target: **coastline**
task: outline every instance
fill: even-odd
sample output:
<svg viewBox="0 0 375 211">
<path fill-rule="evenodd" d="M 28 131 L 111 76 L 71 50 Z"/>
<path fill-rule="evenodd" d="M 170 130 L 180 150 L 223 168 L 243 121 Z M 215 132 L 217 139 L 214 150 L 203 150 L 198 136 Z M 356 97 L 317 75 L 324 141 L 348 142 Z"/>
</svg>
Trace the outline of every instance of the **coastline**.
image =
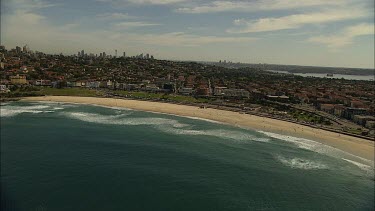
<svg viewBox="0 0 375 211">
<path fill-rule="evenodd" d="M 109 98 L 82 97 L 64 96 L 43 96 L 41 97 L 26 97 L 21 99 L 21 101 L 48 101 L 72 103 L 87 104 L 112 107 L 122 107 L 136 110 L 161 113 L 187 117 L 206 119 L 239 127 L 260 131 L 269 132 L 314 140 L 327 145 L 344 151 L 349 153 L 369 160 L 374 161 L 374 144 L 375 142 L 351 136 L 314 128 L 276 119 L 245 114 L 241 114 L 237 112 L 213 109 L 212 108 L 202 109 L 195 106 L 180 105 L 158 102 L 141 101 L 133 100 Z"/>
</svg>

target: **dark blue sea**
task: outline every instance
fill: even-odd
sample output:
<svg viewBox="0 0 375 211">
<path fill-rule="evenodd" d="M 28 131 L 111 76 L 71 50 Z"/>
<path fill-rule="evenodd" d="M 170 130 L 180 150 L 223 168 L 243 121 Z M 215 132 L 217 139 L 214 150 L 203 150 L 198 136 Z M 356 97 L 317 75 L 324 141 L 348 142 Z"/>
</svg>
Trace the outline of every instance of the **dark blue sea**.
<svg viewBox="0 0 375 211">
<path fill-rule="evenodd" d="M 374 166 L 373 162 L 311 140 L 252 130 L 247 130 L 219 123 L 196 119 L 124 109 L 62 103 L 30 102 L 15 102 L 1 104 L 1 210 L 54 211 L 80 210 L 95 211 L 127 210 L 302 210 L 374 210 Z"/>
</svg>

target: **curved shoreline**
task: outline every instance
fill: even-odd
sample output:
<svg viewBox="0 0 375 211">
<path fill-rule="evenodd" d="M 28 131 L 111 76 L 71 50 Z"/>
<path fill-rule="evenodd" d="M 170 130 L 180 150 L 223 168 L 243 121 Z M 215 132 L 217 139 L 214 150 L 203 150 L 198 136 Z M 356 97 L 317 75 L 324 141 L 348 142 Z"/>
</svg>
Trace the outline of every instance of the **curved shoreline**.
<svg viewBox="0 0 375 211">
<path fill-rule="evenodd" d="M 213 109 L 212 108 L 202 109 L 194 106 L 171 104 L 167 103 L 143 101 L 122 99 L 108 98 L 82 97 L 62 96 L 45 96 L 41 97 L 30 97 L 22 98 L 21 101 L 48 101 L 85 104 L 113 107 L 120 107 L 143 111 L 153 112 L 176 115 L 186 117 L 200 118 L 228 124 L 249 129 L 271 132 L 283 135 L 288 135 L 297 137 L 310 139 L 336 148 L 360 157 L 374 161 L 374 144 L 375 142 L 360 138 L 341 134 L 338 133 L 310 127 L 290 122 L 247 114 L 241 114 L 237 112 Z"/>
</svg>

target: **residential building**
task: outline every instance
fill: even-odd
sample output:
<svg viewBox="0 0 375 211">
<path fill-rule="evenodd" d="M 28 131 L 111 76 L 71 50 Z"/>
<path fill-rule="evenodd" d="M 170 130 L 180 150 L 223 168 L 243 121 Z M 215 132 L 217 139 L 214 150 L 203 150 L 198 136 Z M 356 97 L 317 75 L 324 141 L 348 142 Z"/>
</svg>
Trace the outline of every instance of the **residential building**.
<svg viewBox="0 0 375 211">
<path fill-rule="evenodd" d="M 26 79 L 26 76 L 22 75 L 18 75 L 18 74 L 15 76 L 10 76 L 10 80 L 12 84 L 17 85 L 29 84 L 28 83 Z"/>
</svg>

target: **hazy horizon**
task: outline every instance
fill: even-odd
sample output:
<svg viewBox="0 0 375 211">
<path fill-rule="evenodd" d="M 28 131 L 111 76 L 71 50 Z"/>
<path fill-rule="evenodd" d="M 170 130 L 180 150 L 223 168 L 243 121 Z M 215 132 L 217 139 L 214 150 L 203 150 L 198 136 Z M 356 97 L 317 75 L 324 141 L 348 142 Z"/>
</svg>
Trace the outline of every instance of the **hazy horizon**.
<svg viewBox="0 0 375 211">
<path fill-rule="evenodd" d="M 1 44 L 9 48 L 28 44 L 31 49 L 49 53 L 77 54 L 82 49 L 89 53 L 105 52 L 113 55 L 116 48 L 120 57 L 124 51 L 129 55 L 135 55 L 141 53 L 149 53 L 160 59 L 194 61 L 215 61 L 224 60 L 245 63 L 260 63 L 290 65 L 362 68 L 374 69 L 374 2 L 367 0 L 334 0 L 330 1 L 310 0 L 296 2 L 287 0 L 245 1 L 223 0 L 225 1 L 185 0 L 98 0 L 67 1 L 51 0 L 9 0 L 1 3 Z"/>
</svg>

